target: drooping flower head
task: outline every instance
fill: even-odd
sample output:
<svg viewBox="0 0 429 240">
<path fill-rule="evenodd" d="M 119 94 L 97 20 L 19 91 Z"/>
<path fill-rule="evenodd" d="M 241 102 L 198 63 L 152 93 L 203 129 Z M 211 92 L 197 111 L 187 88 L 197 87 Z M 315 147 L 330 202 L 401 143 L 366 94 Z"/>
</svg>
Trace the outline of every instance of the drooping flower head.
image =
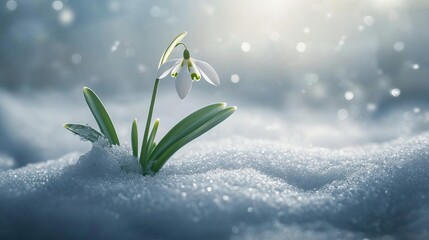
<svg viewBox="0 0 429 240">
<path fill-rule="evenodd" d="M 168 75 L 173 78 L 175 78 L 175 84 L 178 95 L 182 99 L 186 97 L 190 90 L 194 81 L 199 81 L 202 77 L 209 83 L 217 87 L 220 83 L 220 80 L 215 70 L 206 62 L 191 58 L 190 53 L 186 48 L 183 53 L 183 58 L 170 60 L 164 63 L 159 69 L 157 73 L 157 78 L 160 79 L 167 77 Z"/>
</svg>

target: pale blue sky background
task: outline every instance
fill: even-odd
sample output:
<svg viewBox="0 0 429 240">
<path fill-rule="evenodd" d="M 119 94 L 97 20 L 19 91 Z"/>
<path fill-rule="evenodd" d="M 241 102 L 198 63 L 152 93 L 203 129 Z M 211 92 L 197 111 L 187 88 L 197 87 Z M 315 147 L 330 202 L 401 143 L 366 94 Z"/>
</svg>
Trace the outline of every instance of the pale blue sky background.
<svg viewBox="0 0 429 240">
<path fill-rule="evenodd" d="M 264 104 L 273 104 L 279 106 L 292 102 L 303 102 L 305 107 L 318 106 L 347 107 L 355 103 L 364 108 L 370 103 L 389 105 L 392 100 L 390 90 L 396 88 L 401 90 L 400 101 L 417 100 L 426 100 L 429 54 L 427 44 L 429 36 L 426 28 L 428 4 L 423 1 L 384 0 L 366 1 L 225 1 L 39 1 L 3 1 L 1 7 L 0 80 L 1 88 L 10 91 L 41 91 L 45 90 L 66 91 L 86 85 L 112 92 L 137 90 L 144 91 L 151 86 L 160 54 L 174 35 L 185 30 L 190 33 L 185 40 L 193 56 L 210 62 L 218 71 L 223 83 L 219 91 L 226 95 L 232 94 Z M 353 101 L 347 101 L 344 96 L 347 91 L 353 92 Z M 236 84 L 230 81 L 233 74 L 238 74 L 240 82 Z M 201 83 L 200 91 L 213 90 L 207 85 Z"/>
</svg>

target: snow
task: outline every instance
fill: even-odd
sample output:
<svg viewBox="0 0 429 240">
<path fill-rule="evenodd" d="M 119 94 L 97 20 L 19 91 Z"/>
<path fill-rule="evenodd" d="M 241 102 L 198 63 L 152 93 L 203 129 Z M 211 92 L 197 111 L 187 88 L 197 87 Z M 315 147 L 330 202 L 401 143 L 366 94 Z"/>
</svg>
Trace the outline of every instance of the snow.
<svg viewBox="0 0 429 240">
<path fill-rule="evenodd" d="M 0 221 L 2 228 L 0 238 L 81 238 L 90 236 L 94 239 L 118 238 L 131 239 L 337 239 L 424 239 L 428 237 L 429 185 L 429 132 L 414 137 L 398 139 L 392 142 L 331 150 L 322 148 L 298 147 L 276 141 L 257 140 L 239 137 L 196 142 L 174 156 L 166 165 L 159 175 L 143 177 L 140 173 L 140 167 L 126 146 L 106 150 L 98 143 L 88 152 L 83 155 L 72 153 L 55 160 L 34 164 L 0 173 Z"/>
</svg>

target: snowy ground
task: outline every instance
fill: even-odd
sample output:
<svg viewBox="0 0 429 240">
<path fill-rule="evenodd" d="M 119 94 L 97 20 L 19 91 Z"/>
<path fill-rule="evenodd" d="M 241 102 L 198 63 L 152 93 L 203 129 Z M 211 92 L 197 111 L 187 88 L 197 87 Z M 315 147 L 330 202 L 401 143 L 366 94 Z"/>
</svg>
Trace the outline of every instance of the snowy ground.
<svg viewBox="0 0 429 240">
<path fill-rule="evenodd" d="M 0 174 L 1 237 L 62 238 L 79 238 L 91 236 L 96 239 L 116 238 L 123 237 L 132 239 L 216 239 L 428 239 L 429 184 L 429 134 L 423 134 L 416 137 L 380 144 L 334 150 L 294 147 L 276 142 L 239 138 L 219 139 L 215 141 L 197 143 L 176 155 L 156 177 L 141 177 L 138 163 L 130 155 L 128 148 L 102 149 L 96 146 L 84 155 L 70 154 L 58 159 L 4 172 Z"/>
<path fill-rule="evenodd" d="M 429 184 L 429 132 L 399 138 L 389 129 L 397 129 L 393 123 L 378 124 L 379 130 L 375 126 L 340 122 L 336 125 L 323 125 L 323 117 L 313 117 L 314 124 L 295 121 L 282 112 L 245 107 L 202 139 L 191 143 L 172 158 L 156 177 L 142 177 L 139 166 L 126 145 L 108 150 L 82 142 L 61 128 L 61 123 L 68 119 L 94 124 L 80 94 L 76 99 L 76 105 L 69 105 L 69 111 L 59 110 L 67 101 L 54 96 L 19 98 L 2 94 L 3 112 L 8 114 L 10 122 L 2 124 L 3 129 L 19 129 L 12 126 L 20 125 L 22 131 L 15 134 L 17 145 L 10 141 L 10 149 L 28 146 L 28 162 L 38 162 L 31 159 L 31 148 L 41 158 L 74 151 L 81 151 L 64 155 L 58 159 L 26 165 L 5 154 L 1 159 L 1 168 L 8 171 L 0 172 L 0 239 L 19 238 L 81 238 L 90 236 L 94 239 L 118 238 L 137 239 L 362 239 L 427 239 L 429 235 Z M 138 113 L 142 106 L 128 102 L 126 112 L 122 107 L 124 102 L 116 105 L 106 102 L 107 106 L 117 124 L 122 139 L 129 137 L 130 112 Z M 162 132 L 182 115 L 201 104 L 196 93 L 173 110 L 161 108 L 156 115 L 162 118 Z M 158 103 L 162 107 L 178 98 L 171 95 L 161 95 Z M 23 120 L 29 113 L 44 129 L 33 128 L 35 122 Z M 43 110 L 33 111 L 25 106 L 44 105 Z M 31 131 L 38 137 L 26 139 L 25 131 Z M 57 136 L 64 138 L 61 142 L 52 141 Z M 363 142 L 381 142 L 370 144 L 359 144 Z M 53 97 L 59 100 L 50 102 Z M 365 133 L 364 128 L 372 129 Z"/>
</svg>

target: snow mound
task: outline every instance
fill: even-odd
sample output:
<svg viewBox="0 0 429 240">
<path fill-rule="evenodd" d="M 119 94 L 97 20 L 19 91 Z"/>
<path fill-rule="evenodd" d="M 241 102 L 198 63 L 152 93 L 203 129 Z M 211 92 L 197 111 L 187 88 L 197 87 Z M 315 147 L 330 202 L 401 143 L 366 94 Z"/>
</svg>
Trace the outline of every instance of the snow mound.
<svg viewBox="0 0 429 240">
<path fill-rule="evenodd" d="M 140 174 L 140 166 L 130 154 L 128 147 L 117 147 L 107 150 L 97 145 L 81 157 L 76 153 L 67 155 L 59 159 L 31 165 L 22 168 L 0 172 L 0 238 L 65 239 L 89 238 L 94 239 L 294 239 L 427 239 L 429 235 L 429 133 L 384 144 L 371 145 L 333 150 L 297 147 L 269 141 L 258 141 L 242 138 L 237 138 L 195 143 L 175 155 L 158 175 L 145 177 Z"/>
</svg>

